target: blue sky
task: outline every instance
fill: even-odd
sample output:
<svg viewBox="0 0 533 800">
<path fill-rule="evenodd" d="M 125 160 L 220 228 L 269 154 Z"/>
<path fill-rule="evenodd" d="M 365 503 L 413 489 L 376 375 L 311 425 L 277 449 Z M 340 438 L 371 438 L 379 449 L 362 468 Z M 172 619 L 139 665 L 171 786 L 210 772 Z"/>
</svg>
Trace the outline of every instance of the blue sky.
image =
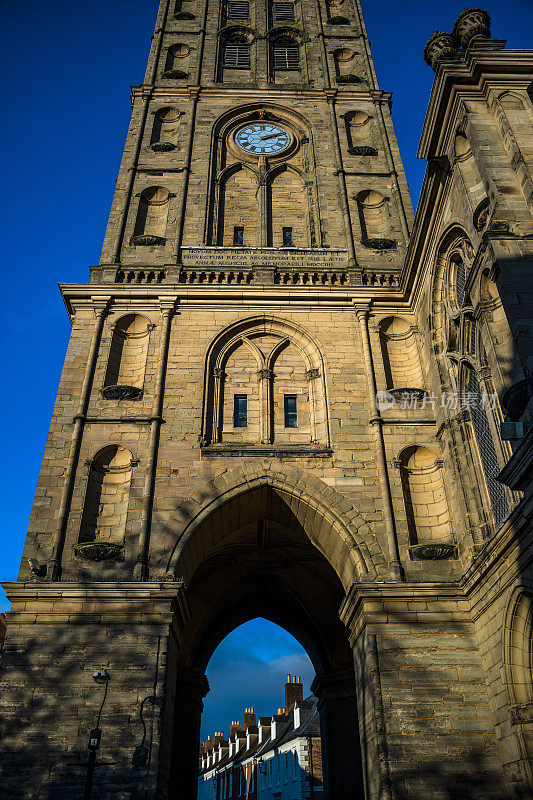
<svg viewBox="0 0 533 800">
<path fill-rule="evenodd" d="M 308 696 L 315 673 L 309 658 L 299 643 L 287 632 L 265 619 L 257 618 L 239 627 L 226 637 L 215 651 L 208 666 L 207 675 L 211 689 L 204 701 L 204 711 L 202 717 L 202 739 L 221 729 L 227 734 L 231 720 L 238 719 L 242 722 L 243 708 L 253 706 L 257 714 L 267 716 L 277 712 L 278 707 L 284 706 L 284 686 L 287 674 L 300 676 L 304 685 L 304 696 Z"/>
<path fill-rule="evenodd" d="M 0 23 L 4 36 L 0 56 L 4 123 L 0 130 L 4 321 L 2 325 L 4 374 L 10 376 L 0 395 L 3 451 L 1 466 L 5 500 L 1 506 L 0 578 L 8 581 L 16 578 L 35 486 L 70 329 L 56 283 L 88 280 L 88 264 L 97 263 L 130 114 L 129 87 L 142 81 L 158 0 L 95 0 L 91 3 L 30 0 L 0 3 Z M 434 29 L 450 30 L 465 1 L 432 3 L 419 1 L 363 0 L 363 8 L 381 88 L 394 92 L 393 118 L 414 202 L 417 198 L 425 166 L 415 158 L 433 75 L 421 58 L 424 45 Z M 272 649 L 250 654 L 246 662 L 246 643 L 250 637 L 238 631 L 219 648 L 210 668 L 219 683 L 223 664 L 233 664 L 228 674 L 246 675 L 246 664 L 265 665 L 268 672 L 277 659 L 301 658 L 301 650 L 291 638 L 280 637 L 277 651 L 272 629 L 259 621 L 252 624 Z M 533 47 L 533 0 L 495 0 L 486 6 L 491 14 L 493 36 L 507 38 L 509 48 Z M 266 712 L 281 702 L 277 676 L 271 684 L 273 693 L 260 708 Z M 255 703 L 254 698 L 244 693 L 238 706 Z M 8 604 L 0 591 L 0 610 L 8 610 Z M 284 661 L 279 679 L 282 683 L 288 662 Z"/>
</svg>

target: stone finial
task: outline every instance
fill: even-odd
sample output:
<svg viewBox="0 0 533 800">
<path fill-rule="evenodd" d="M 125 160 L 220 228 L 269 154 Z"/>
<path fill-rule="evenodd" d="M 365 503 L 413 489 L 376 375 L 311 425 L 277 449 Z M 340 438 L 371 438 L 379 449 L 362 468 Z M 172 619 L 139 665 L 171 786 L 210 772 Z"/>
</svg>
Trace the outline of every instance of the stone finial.
<svg viewBox="0 0 533 800">
<path fill-rule="evenodd" d="M 464 9 L 457 19 L 454 25 L 453 32 L 454 37 L 458 40 L 462 47 L 466 49 L 471 46 L 475 39 L 490 39 L 491 34 L 490 29 L 490 17 L 487 11 L 480 8 Z"/>
<path fill-rule="evenodd" d="M 435 71 L 441 61 L 452 61 L 457 59 L 458 55 L 458 44 L 453 34 L 439 31 L 435 31 L 430 39 L 427 43 L 424 49 L 424 58 L 427 64 Z"/>
</svg>

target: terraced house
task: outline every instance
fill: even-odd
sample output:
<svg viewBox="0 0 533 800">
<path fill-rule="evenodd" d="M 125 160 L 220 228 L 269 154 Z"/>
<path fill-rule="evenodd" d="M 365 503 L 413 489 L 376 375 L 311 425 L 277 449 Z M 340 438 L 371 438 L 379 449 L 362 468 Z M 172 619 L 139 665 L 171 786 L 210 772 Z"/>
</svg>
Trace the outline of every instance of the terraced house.
<svg viewBox="0 0 533 800">
<path fill-rule="evenodd" d="M 192 799 L 197 795 L 199 731 L 207 663 L 222 637 L 244 621 L 261 615 L 293 632 L 306 649 L 317 672 L 312 688 L 320 718 L 324 797 L 329 800 L 530 797 L 533 790 L 532 525 L 533 52 L 505 50 L 505 42 L 491 36 L 489 15 L 481 9 L 464 10 L 449 33 L 435 32 L 423 53 L 436 73 L 418 153 L 429 165 L 414 218 L 390 115 L 391 95 L 379 87 L 358 0 L 161 0 L 144 82 L 132 90 L 132 114 L 100 262 L 91 268 L 89 282 L 60 286 L 73 325 L 17 583 L 4 584 L 11 602 L 1 666 L 2 797 L 10 800 L 92 796 L 107 800 Z"/>
</svg>

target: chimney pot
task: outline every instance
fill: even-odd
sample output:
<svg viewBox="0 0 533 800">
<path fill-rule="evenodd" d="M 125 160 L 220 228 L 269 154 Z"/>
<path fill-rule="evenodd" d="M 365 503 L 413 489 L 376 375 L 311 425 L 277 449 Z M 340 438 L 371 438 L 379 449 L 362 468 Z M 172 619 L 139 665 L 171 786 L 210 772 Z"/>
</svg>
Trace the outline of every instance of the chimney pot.
<svg viewBox="0 0 533 800">
<path fill-rule="evenodd" d="M 303 700 L 303 685 L 300 680 L 300 676 L 294 676 L 293 681 L 288 681 L 285 685 L 285 707 L 288 712 L 296 702 Z"/>
</svg>

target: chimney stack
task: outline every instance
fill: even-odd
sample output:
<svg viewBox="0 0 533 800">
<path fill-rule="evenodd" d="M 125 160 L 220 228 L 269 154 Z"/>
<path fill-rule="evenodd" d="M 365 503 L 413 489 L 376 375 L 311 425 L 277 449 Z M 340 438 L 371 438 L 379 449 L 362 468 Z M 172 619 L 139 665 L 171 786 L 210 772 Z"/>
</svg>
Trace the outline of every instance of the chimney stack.
<svg viewBox="0 0 533 800">
<path fill-rule="evenodd" d="M 230 737 L 231 737 L 236 733 L 241 732 L 241 724 L 238 720 L 234 720 L 231 722 L 230 729 Z"/>
<path fill-rule="evenodd" d="M 213 742 L 215 746 L 224 741 L 224 733 L 221 731 L 217 732 L 216 731 L 213 738 Z"/>
<path fill-rule="evenodd" d="M 288 712 L 296 702 L 303 700 L 303 685 L 299 676 L 295 676 L 287 675 L 287 681 L 285 685 L 285 710 Z"/>
<path fill-rule="evenodd" d="M 248 707 L 250 708 L 245 708 L 243 720 L 244 724 L 244 730 L 247 731 L 248 727 L 256 725 L 256 716 L 255 711 L 253 707 Z"/>
</svg>

